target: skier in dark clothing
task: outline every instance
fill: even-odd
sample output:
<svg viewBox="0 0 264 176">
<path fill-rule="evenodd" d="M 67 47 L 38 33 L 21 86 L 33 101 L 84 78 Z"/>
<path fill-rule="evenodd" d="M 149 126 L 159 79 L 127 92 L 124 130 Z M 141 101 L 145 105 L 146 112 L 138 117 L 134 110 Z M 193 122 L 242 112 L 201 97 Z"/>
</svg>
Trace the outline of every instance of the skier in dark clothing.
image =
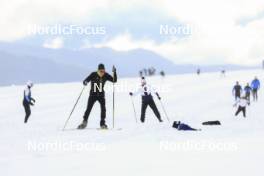
<svg viewBox="0 0 264 176">
<path fill-rule="evenodd" d="M 260 87 L 260 82 L 256 76 L 255 78 L 252 82 L 251 84 L 253 96 L 253 100 L 256 101 L 258 100 L 258 91 Z"/>
<path fill-rule="evenodd" d="M 35 99 L 31 97 L 31 88 L 33 87 L 33 83 L 30 81 L 28 81 L 25 89 L 23 95 L 24 93 L 23 104 L 25 111 L 26 115 L 25 116 L 24 123 L 28 123 L 27 122 L 31 114 L 31 110 L 30 106 L 34 106 L 35 100 Z"/>
<path fill-rule="evenodd" d="M 239 84 L 239 82 L 236 82 L 236 84 L 233 88 L 233 95 L 235 96 L 235 100 L 237 100 L 241 97 L 242 89 L 242 88 Z"/>
<path fill-rule="evenodd" d="M 250 102 L 250 97 L 252 89 L 249 84 L 248 82 L 247 84 L 244 88 L 245 94 L 246 99 Z"/>
<path fill-rule="evenodd" d="M 163 77 L 165 77 L 165 72 L 164 71 L 160 71 L 160 75 Z"/>
<path fill-rule="evenodd" d="M 110 81 L 114 83 L 118 81 L 117 80 L 116 68 L 113 66 L 112 70 L 113 74 L 113 76 L 112 76 L 106 72 L 105 73 L 105 68 L 103 64 L 99 64 L 98 66 L 98 70 L 96 72 L 92 72 L 83 82 L 83 84 L 86 86 L 90 81 L 91 83 L 90 95 L 88 101 L 87 108 L 83 117 L 83 122 L 78 127 L 78 129 L 82 129 L 86 128 L 89 115 L 95 102 L 97 101 L 100 103 L 101 111 L 101 116 L 100 127 L 106 129 L 107 129 L 107 126 L 105 122 L 106 115 L 105 98 L 104 86 L 106 81 Z"/>
<path fill-rule="evenodd" d="M 145 121 L 145 115 L 147 107 L 150 106 L 150 107 L 153 111 L 157 118 L 158 118 L 159 122 L 163 122 L 161 118 L 160 114 L 153 99 L 152 94 L 153 93 L 155 93 L 157 95 L 158 99 L 162 99 L 161 98 L 157 92 L 149 85 L 146 84 L 146 81 L 144 77 L 143 76 L 141 82 L 141 86 L 135 93 L 129 92 L 130 96 L 136 95 L 140 93 L 141 93 L 142 99 L 141 113 L 141 117 L 140 119 L 143 124 Z"/>
<path fill-rule="evenodd" d="M 201 74 L 201 69 L 197 69 L 197 73 L 196 71 L 197 75 L 199 75 Z"/>
<path fill-rule="evenodd" d="M 201 129 L 197 129 L 193 128 L 186 124 L 182 123 L 179 121 L 178 122 L 176 121 L 174 122 L 172 127 L 175 128 L 180 131 L 182 130 L 185 131 L 201 131 Z"/>
</svg>

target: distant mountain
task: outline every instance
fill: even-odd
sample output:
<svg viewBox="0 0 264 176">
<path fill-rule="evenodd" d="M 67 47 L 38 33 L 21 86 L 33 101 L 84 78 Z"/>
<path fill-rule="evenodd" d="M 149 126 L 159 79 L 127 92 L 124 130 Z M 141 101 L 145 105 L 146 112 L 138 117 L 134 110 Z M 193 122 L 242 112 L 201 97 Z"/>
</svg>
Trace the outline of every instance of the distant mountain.
<svg viewBox="0 0 264 176">
<path fill-rule="evenodd" d="M 174 72 L 175 68 L 174 63 L 163 57 L 151 51 L 140 49 L 124 52 L 116 51 L 109 48 L 92 48 L 79 50 L 57 49 L 57 50 L 38 47 L 26 46 L 19 44 L 12 44 L 0 43 L 0 50 L 10 53 L 17 56 L 30 56 L 43 59 L 44 60 L 49 60 L 60 64 L 64 64 L 81 68 L 85 69 L 89 71 L 96 69 L 98 63 L 102 62 L 110 69 L 112 65 L 116 65 L 118 69 L 121 76 L 132 76 L 138 74 L 139 69 L 147 68 L 153 66 L 159 70 L 164 69 L 168 72 Z"/>
<path fill-rule="evenodd" d="M 79 81 L 83 79 L 89 72 L 94 71 L 97 67 L 98 63 L 104 63 L 108 71 L 111 71 L 112 64 L 116 66 L 118 70 L 118 74 L 120 77 L 129 76 L 137 76 L 139 71 L 144 68 L 155 67 L 158 71 L 163 70 L 168 74 L 178 74 L 195 72 L 197 68 L 201 68 L 205 72 L 219 71 L 220 69 L 225 68 L 229 70 L 241 69 L 245 69 L 249 67 L 244 67 L 232 65 L 206 66 L 188 65 L 176 65 L 171 61 L 151 51 L 140 49 L 122 52 L 113 50 L 109 48 L 91 48 L 79 50 L 59 49 L 50 49 L 39 47 L 31 46 L 15 43 L 6 43 L 0 42 L 0 74 L 4 76 L 0 76 L 0 85 L 21 84 L 25 82 L 29 79 L 31 79 L 35 82 L 60 82 Z"/>
<path fill-rule="evenodd" d="M 83 69 L 72 66 L 65 65 L 56 63 L 52 61 L 40 59 L 32 56 L 17 56 L 7 53 L 0 51 L 0 75 L 1 73 L 0 81 L 0 85 L 24 84 L 27 80 L 31 80 L 35 82 L 49 83 L 54 82 L 65 82 L 74 81 L 82 79 L 88 73 Z"/>
</svg>

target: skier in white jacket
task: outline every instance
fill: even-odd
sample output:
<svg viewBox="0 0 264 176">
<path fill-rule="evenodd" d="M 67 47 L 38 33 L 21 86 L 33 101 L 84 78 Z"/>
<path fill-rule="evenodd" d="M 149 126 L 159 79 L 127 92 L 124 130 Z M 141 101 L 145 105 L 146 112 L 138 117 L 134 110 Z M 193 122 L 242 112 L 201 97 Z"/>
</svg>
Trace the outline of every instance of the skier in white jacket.
<svg viewBox="0 0 264 176">
<path fill-rule="evenodd" d="M 159 122 L 163 122 L 161 118 L 160 114 L 153 99 L 152 94 L 153 93 L 155 93 L 157 95 L 158 99 L 162 99 L 161 98 L 158 93 L 152 87 L 146 83 L 146 81 L 144 77 L 142 77 L 141 82 L 141 87 L 135 92 L 134 93 L 130 92 L 130 96 L 132 96 L 136 95 L 141 94 L 142 98 L 141 114 L 141 118 L 140 119 L 143 124 L 145 121 L 145 115 L 147 107 L 150 106 L 150 107 L 153 111 L 157 118 L 158 118 Z"/>
<path fill-rule="evenodd" d="M 244 96 L 239 99 L 237 101 L 234 105 L 234 106 L 238 106 L 238 108 L 235 114 L 236 117 L 241 111 L 243 112 L 243 116 L 246 117 L 246 108 L 250 103 L 246 97 L 247 96 Z"/>
</svg>

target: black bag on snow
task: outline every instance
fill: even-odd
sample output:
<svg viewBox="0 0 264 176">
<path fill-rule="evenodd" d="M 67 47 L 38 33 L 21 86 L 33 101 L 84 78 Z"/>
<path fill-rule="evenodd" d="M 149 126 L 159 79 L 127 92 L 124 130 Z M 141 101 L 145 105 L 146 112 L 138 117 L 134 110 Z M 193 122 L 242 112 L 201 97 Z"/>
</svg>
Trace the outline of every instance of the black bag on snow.
<svg viewBox="0 0 264 176">
<path fill-rule="evenodd" d="M 207 121 L 202 123 L 202 125 L 221 125 L 220 121 L 216 120 L 218 121 Z"/>
</svg>

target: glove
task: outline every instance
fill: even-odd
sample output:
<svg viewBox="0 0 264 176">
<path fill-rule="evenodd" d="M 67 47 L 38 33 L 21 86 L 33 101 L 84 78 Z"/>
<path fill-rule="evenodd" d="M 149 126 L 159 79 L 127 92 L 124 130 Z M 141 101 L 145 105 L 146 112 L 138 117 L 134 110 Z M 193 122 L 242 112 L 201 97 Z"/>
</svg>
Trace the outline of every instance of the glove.
<svg viewBox="0 0 264 176">
<path fill-rule="evenodd" d="M 133 93 L 131 92 L 128 93 L 130 94 L 128 95 L 133 96 Z"/>
<path fill-rule="evenodd" d="M 34 99 L 31 100 L 35 103 L 37 101 Z"/>
<path fill-rule="evenodd" d="M 116 69 L 114 65 L 113 64 L 112 71 L 113 72 L 115 73 L 116 71 Z"/>
<path fill-rule="evenodd" d="M 83 85 L 86 86 L 87 85 L 87 81 L 83 81 Z"/>
<path fill-rule="evenodd" d="M 32 106 L 34 106 L 34 103 L 30 102 L 29 104 Z"/>
</svg>

